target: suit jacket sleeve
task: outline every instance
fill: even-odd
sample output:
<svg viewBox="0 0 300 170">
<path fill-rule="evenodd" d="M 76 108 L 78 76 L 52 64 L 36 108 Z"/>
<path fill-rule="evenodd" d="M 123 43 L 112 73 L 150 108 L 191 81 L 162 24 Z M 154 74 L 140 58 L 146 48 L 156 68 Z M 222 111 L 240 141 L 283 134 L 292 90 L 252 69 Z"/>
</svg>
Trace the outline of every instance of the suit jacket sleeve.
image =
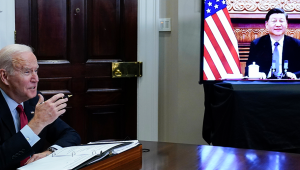
<svg viewBox="0 0 300 170">
<path fill-rule="evenodd" d="M 24 159 L 30 155 L 32 155 L 34 152 L 33 148 L 32 148 L 24 137 L 21 132 L 19 132 L 15 134 L 8 139 L 6 139 L 3 143 L 3 139 L 0 139 L 1 140 L 0 153 L 0 168 L 1 170 L 10 169 L 14 169 L 18 167 L 19 166 L 19 162 Z"/>
<path fill-rule="evenodd" d="M 299 54 L 300 50 L 300 40 L 297 39 L 292 37 L 286 36 L 285 37 L 283 48 L 282 61 L 284 64 L 284 60 L 288 60 L 288 70 L 286 71 L 294 73 L 299 77 L 300 73 L 300 58 Z"/>
<path fill-rule="evenodd" d="M 4 98 L 0 92 L 0 168 L 1 170 L 10 169 L 16 169 L 19 165 L 20 161 L 33 154 L 35 152 L 34 151 L 21 132 L 16 133 L 15 127 L 14 124 L 13 119 L 8 106 Z"/>
<path fill-rule="evenodd" d="M 81 141 L 80 137 L 76 131 L 63 121 L 59 118 L 58 118 L 51 124 L 46 127 L 45 130 L 47 130 L 46 137 L 46 138 L 49 143 L 58 145 L 62 147 L 65 147 L 79 145 Z"/>
</svg>

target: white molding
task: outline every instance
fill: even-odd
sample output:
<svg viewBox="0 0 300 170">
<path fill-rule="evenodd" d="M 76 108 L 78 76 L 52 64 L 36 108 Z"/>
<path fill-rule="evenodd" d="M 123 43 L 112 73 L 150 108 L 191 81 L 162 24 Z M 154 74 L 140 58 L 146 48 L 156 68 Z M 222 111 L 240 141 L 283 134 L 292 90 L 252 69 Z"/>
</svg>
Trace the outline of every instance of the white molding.
<svg viewBox="0 0 300 170">
<path fill-rule="evenodd" d="M 137 136 L 139 140 L 158 141 L 158 78 L 159 56 L 158 48 L 159 42 L 159 29 L 158 25 L 159 21 L 159 0 L 138 0 L 138 61 L 143 62 L 143 76 L 140 78 L 138 78 L 137 99 Z"/>
<path fill-rule="evenodd" d="M 14 43 L 14 39 L 15 23 L 15 1 L 0 0 L 0 24 L 0 49 L 7 45 L 12 44 Z"/>
</svg>

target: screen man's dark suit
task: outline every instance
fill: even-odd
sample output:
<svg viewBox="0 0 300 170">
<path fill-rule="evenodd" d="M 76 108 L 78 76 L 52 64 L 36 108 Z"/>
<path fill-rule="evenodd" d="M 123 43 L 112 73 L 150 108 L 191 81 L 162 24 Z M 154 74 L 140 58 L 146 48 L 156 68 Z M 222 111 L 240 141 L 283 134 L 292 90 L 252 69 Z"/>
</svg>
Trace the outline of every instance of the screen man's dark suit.
<svg viewBox="0 0 300 170">
<path fill-rule="evenodd" d="M 40 139 L 36 144 L 31 147 L 21 132 L 16 133 L 16 132 L 12 116 L 9 108 L 1 92 L 0 93 L 0 170 L 9 170 L 16 169 L 19 165 L 20 161 L 27 157 L 36 153 L 40 153 L 45 151 L 46 147 L 45 142 L 49 142 L 52 146 L 53 143 L 62 147 L 72 146 L 80 144 L 81 139 L 77 132 L 60 119 L 59 118 L 49 125 L 45 127 L 39 135 Z M 26 114 L 29 122 L 33 116 L 30 111 L 35 111 L 35 107 L 38 101 L 38 95 L 34 98 L 24 102 L 24 109 Z"/>
<path fill-rule="evenodd" d="M 265 35 L 252 41 L 250 47 L 250 51 L 248 60 L 246 66 L 245 71 L 245 75 L 248 75 L 248 66 L 254 62 L 256 62 L 256 64 L 260 66 L 259 69 L 260 72 L 264 72 L 267 76 L 269 72 L 271 67 L 272 61 L 272 51 L 271 40 L 269 35 Z M 285 35 L 284 37 L 284 41 L 282 55 L 282 66 L 284 66 L 284 60 L 288 60 L 288 71 L 294 73 L 300 71 L 300 40 Z M 282 70 L 283 72 L 283 67 Z"/>
</svg>

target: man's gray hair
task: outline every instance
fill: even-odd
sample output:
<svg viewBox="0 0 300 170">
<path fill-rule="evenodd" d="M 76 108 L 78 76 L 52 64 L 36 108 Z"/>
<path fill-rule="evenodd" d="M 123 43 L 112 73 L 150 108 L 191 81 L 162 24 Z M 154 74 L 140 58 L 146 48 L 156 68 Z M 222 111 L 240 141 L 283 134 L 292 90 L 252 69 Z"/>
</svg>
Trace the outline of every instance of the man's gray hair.
<svg viewBox="0 0 300 170">
<path fill-rule="evenodd" d="M 12 75 L 14 70 L 13 65 L 13 60 L 12 62 L 13 55 L 18 54 L 16 53 L 27 52 L 33 52 L 32 48 L 28 46 L 21 44 L 12 44 L 7 46 L 6 46 L 1 49 L 0 52 L 0 69 L 5 69 L 8 73 L 8 74 Z"/>
</svg>

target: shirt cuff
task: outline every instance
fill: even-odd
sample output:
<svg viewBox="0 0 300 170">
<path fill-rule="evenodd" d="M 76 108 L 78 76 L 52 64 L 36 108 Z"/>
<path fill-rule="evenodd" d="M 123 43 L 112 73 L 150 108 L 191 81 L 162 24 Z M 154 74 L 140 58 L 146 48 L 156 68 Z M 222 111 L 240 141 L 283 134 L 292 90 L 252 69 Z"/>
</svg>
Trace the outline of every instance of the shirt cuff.
<svg viewBox="0 0 300 170">
<path fill-rule="evenodd" d="M 31 147 L 40 140 L 40 137 L 33 132 L 31 128 L 27 125 L 25 126 L 20 130 L 23 135 L 30 145 Z"/>
<path fill-rule="evenodd" d="M 51 147 L 55 148 L 57 150 L 63 148 L 61 146 L 57 145 L 52 145 Z"/>
</svg>

